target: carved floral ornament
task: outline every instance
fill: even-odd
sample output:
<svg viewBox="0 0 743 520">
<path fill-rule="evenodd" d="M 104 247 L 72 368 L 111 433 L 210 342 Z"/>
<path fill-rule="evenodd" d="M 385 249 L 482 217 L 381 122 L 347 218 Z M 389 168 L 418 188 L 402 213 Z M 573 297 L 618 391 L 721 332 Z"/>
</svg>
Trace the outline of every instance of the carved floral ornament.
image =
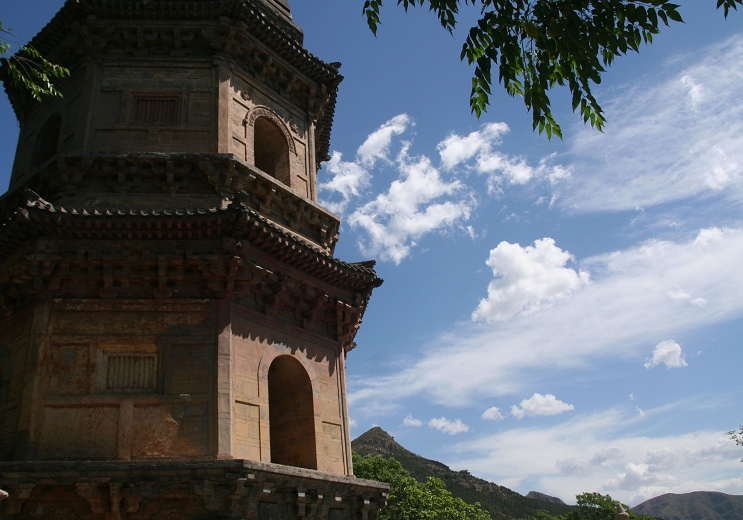
<svg viewBox="0 0 743 520">
<path fill-rule="evenodd" d="M 264 117 L 268 119 L 277 126 L 284 135 L 287 141 L 288 146 L 295 156 L 298 154 L 295 146 L 294 140 L 291 135 L 288 127 L 284 120 L 274 112 L 268 108 L 263 106 L 258 106 L 248 111 L 244 120 L 247 129 L 249 127 L 253 127 L 257 118 Z"/>
</svg>

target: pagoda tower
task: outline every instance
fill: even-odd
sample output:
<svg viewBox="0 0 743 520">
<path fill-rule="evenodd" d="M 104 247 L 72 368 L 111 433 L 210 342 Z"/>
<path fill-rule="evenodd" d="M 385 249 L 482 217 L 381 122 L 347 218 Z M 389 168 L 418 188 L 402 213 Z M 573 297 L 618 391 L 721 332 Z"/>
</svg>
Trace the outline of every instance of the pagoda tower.
<svg viewBox="0 0 743 520">
<path fill-rule="evenodd" d="M 347 263 L 333 257 L 340 219 L 317 204 L 316 173 L 327 158 L 340 66 L 324 63 L 302 48 L 303 32 L 293 23 L 287 0 L 69 0 L 30 44 L 48 59 L 70 69 L 71 75 L 56 85 L 63 95 L 38 102 L 6 80 L 6 89 L 21 126 L 9 191 L 0 198 L 0 487 L 10 494 L 0 505 L 0 518 L 112 520 L 169 519 L 376 519 L 386 500 L 386 485 L 353 478 L 344 363 L 373 289 L 381 284 L 371 262 Z"/>
</svg>

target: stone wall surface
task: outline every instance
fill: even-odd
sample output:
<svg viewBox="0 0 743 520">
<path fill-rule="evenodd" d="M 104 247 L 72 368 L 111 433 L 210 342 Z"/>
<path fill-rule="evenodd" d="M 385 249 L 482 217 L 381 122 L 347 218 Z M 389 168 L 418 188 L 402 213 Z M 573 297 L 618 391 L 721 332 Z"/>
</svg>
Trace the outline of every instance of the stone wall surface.
<svg viewBox="0 0 743 520">
<path fill-rule="evenodd" d="M 68 520 L 209 520 L 213 519 L 296 520 L 307 518 L 331 520 L 376 520 L 387 499 L 388 485 L 301 469 L 239 460 L 226 461 L 96 462 L 0 463 L 0 485 L 10 493 L 0 518 Z"/>
<path fill-rule="evenodd" d="M 285 0 L 68 0 L 50 23 L 30 43 L 46 57 L 72 71 L 57 87 L 65 95 L 38 102 L 12 83 L 5 86 L 21 127 L 9 192 L 0 199 L 0 487 L 9 492 L 0 518 L 112 519 L 288 518 L 375 519 L 386 501 L 385 486 L 353 479 L 344 365 L 373 289 L 381 284 L 370 262 L 347 263 L 332 257 L 341 221 L 317 203 L 316 174 L 321 162 L 327 160 L 340 65 L 325 63 L 306 52 Z"/>
</svg>

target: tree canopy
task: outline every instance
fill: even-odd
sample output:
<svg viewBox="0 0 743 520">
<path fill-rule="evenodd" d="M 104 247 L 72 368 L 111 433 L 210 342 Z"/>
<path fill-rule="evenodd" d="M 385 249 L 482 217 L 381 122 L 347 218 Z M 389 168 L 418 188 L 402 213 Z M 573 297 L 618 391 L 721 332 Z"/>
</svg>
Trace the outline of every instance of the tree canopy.
<svg viewBox="0 0 743 520">
<path fill-rule="evenodd" d="M 743 446 L 743 425 L 741 425 L 738 430 L 732 430 L 727 432 L 728 437 L 735 442 L 738 446 Z M 740 460 L 743 461 L 743 459 Z"/>
<path fill-rule="evenodd" d="M 430 477 L 423 483 L 419 482 L 410 475 L 396 459 L 379 456 L 363 456 L 353 453 L 354 472 L 357 477 L 390 483 L 391 487 L 387 506 L 380 515 L 380 520 L 490 520 L 489 514 L 480 507 L 479 503 L 469 504 L 451 494 L 446 488 L 442 480 Z"/>
<path fill-rule="evenodd" d="M 461 8 L 469 6 L 480 10 L 479 20 L 468 32 L 459 57 L 474 67 L 470 100 L 471 111 L 478 117 L 489 107 L 493 78 L 492 68 L 497 70 L 497 80 L 510 96 L 521 95 L 533 118 L 533 128 L 552 136 L 562 137 L 560 126 L 551 113 L 550 91 L 553 87 L 567 85 L 572 95 L 572 110 L 579 110 L 584 121 L 602 131 L 605 123 L 604 114 L 591 88 L 601 82 L 601 75 L 614 60 L 630 51 L 639 52 L 641 45 L 650 44 L 663 26 L 683 21 L 676 4 L 668 0 L 397 0 L 397 5 L 406 9 L 424 5 L 436 14 L 442 27 L 450 33 L 454 31 Z M 381 21 L 380 12 L 382 0 L 365 0 L 362 10 L 369 27 L 376 36 Z M 722 8 L 725 16 L 742 4 L 743 0 L 715 0 L 718 8 Z"/>
<path fill-rule="evenodd" d="M 59 65 L 52 63 L 46 59 L 37 51 L 4 27 L 2 19 L 0 19 L 0 59 L 8 76 L 14 85 L 21 85 L 27 89 L 34 99 L 40 102 L 44 95 L 58 96 L 62 95 L 53 84 L 54 79 L 61 78 L 69 75 L 69 70 Z"/>
<path fill-rule="evenodd" d="M 535 520 L 614 520 L 616 516 L 616 507 L 620 502 L 616 501 L 609 494 L 603 495 L 596 492 L 586 492 L 576 496 L 576 510 L 563 516 L 552 516 L 545 513 L 540 513 Z M 629 511 L 629 516 L 630 520 L 653 520 L 652 516 L 639 515 Z M 622 504 L 625 510 L 629 509 L 627 505 Z"/>
</svg>

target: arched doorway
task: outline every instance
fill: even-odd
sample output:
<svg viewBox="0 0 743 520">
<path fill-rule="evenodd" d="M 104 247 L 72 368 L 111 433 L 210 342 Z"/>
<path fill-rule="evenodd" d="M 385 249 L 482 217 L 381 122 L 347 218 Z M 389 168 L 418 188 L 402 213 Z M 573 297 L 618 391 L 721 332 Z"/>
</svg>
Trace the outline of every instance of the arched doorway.
<svg viewBox="0 0 743 520">
<path fill-rule="evenodd" d="M 264 172 L 270 175 L 286 185 L 290 185 L 289 148 L 285 135 L 268 117 L 259 117 L 255 120 L 254 127 L 254 156 L 255 166 Z"/>
<path fill-rule="evenodd" d="M 310 379 L 302 364 L 290 356 L 279 356 L 271 364 L 268 374 L 271 462 L 286 465 L 311 469 L 317 469 L 317 462 L 312 388 Z"/>
</svg>

